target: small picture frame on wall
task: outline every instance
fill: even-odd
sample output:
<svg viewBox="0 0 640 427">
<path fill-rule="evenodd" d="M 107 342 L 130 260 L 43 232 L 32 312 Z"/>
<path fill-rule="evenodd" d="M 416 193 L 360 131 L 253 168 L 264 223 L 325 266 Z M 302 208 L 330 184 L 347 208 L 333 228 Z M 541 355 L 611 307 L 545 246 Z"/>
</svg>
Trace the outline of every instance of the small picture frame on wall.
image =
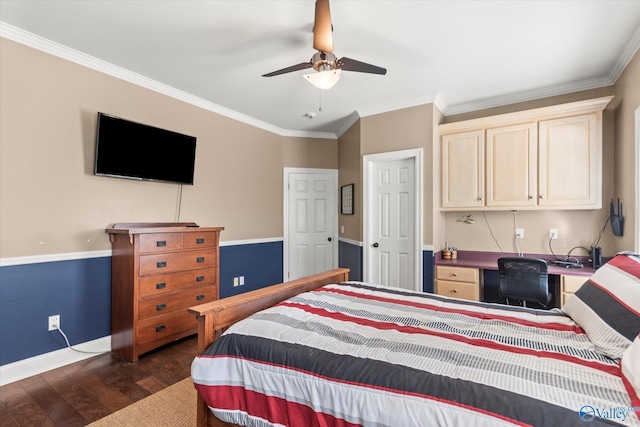
<svg viewBox="0 0 640 427">
<path fill-rule="evenodd" d="M 341 214 L 346 215 L 353 215 L 353 202 L 354 188 L 354 184 L 349 184 L 341 187 Z"/>
</svg>

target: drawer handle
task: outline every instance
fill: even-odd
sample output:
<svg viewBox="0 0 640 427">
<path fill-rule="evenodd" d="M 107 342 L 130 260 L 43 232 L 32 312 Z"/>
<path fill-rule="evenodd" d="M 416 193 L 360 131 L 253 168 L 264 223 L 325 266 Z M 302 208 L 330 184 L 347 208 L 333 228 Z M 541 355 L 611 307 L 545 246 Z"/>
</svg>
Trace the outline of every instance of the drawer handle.
<svg viewBox="0 0 640 427">
<path fill-rule="evenodd" d="M 156 289 L 162 289 L 166 288 L 166 282 L 160 282 L 162 283 L 157 283 L 156 285 Z"/>
<path fill-rule="evenodd" d="M 167 266 L 167 262 L 165 261 L 161 262 L 157 262 L 157 268 L 163 268 Z"/>
<path fill-rule="evenodd" d="M 197 276 L 196 279 L 197 283 L 198 282 L 204 281 L 205 277 L 206 276 Z"/>
<path fill-rule="evenodd" d="M 456 273 L 451 274 L 455 277 L 457 277 L 458 274 Z"/>
<path fill-rule="evenodd" d="M 165 310 L 166 308 L 166 303 L 161 303 L 163 304 L 158 304 L 156 307 L 157 311 Z"/>
<path fill-rule="evenodd" d="M 196 241 L 197 244 L 204 244 L 205 242 L 205 238 L 197 238 Z"/>
<path fill-rule="evenodd" d="M 156 241 L 156 246 L 159 247 L 166 247 L 167 244 L 166 241 Z"/>
<path fill-rule="evenodd" d="M 198 300 L 203 300 L 205 296 L 204 294 L 199 294 L 201 295 L 197 295 L 196 298 Z"/>
<path fill-rule="evenodd" d="M 165 330 L 166 329 L 166 325 L 164 324 L 160 325 L 155 327 L 156 332 L 161 332 Z"/>
<path fill-rule="evenodd" d="M 453 293 L 457 293 L 459 291 L 457 289 L 453 289 Z"/>
<path fill-rule="evenodd" d="M 201 263 L 205 261 L 205 257 L 199 257 L 195 260 L 199 263 Z"/>
</svg>

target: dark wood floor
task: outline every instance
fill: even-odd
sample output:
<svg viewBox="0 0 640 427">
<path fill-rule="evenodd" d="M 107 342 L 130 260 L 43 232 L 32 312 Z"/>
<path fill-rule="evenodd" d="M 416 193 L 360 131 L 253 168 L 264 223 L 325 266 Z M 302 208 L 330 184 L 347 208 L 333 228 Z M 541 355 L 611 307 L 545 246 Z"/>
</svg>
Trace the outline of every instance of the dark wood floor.
<svg viewBox="0 0 640 427">
<path fill-rule="evenodd" d="M 0 427 L 18 426 L 84 426 L 181 380 L 190 376 L 190 365 L 197 352 L 197 338 L 193 336 L 176 342 L 141 356 L 138 363 L 130 363 L 109 353 L 98 356 L 0 387 Z"/>
</svg>

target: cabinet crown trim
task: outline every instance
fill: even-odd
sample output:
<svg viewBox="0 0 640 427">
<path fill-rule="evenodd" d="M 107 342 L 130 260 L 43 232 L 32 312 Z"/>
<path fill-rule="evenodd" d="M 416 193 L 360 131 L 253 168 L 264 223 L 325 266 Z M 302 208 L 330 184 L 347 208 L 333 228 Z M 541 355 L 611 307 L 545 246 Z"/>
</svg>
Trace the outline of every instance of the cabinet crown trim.
<svg viewBox="0 0 640 427">
<path fill-rule="evenodd" d="M 466 131 L 480 130 L 487 127 L 502 126 L 530 121 L 536 121 L 597 112 L 603 111 L 615 96 L 607 96 L 598 98 L 527 110 L 490 116 L 474 119 L 450 123 L 440 124 L 438 128 L 441 135 Z"/>
</svg>

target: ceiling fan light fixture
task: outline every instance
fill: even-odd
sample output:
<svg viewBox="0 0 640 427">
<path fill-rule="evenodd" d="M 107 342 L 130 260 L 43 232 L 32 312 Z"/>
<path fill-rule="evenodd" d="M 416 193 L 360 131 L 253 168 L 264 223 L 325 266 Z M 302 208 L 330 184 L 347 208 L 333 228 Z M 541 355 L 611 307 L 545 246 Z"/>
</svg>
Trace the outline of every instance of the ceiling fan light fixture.
<svg viewBox="0 0 640 427">
<path fill-rule="evenodd" d="M 303 75 L 304 78 L 312 84 L 320 89 L 327 90 L 333 87 L 338 81 L 340 77 L 341 69 L 335 69 L 331 70 L 318 71 L 314 73 Z"/>
</svg>

